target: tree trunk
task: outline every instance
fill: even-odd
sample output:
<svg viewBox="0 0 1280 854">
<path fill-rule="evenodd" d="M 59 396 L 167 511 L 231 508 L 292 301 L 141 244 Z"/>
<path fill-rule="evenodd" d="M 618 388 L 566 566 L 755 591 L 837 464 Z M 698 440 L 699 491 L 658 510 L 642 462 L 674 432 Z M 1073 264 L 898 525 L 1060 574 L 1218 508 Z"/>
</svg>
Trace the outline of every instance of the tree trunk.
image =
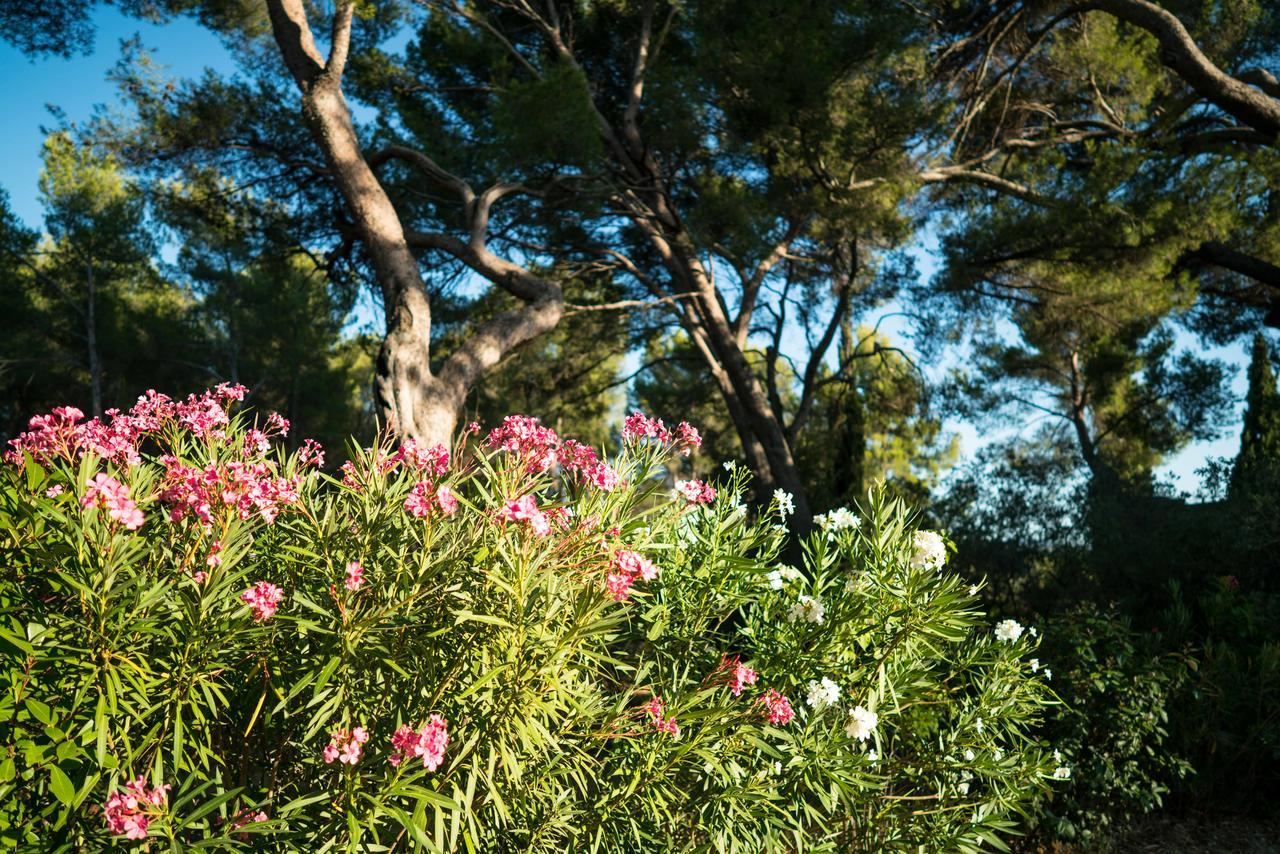
<svg viewBox="0 0 1280 854">
<path fill-rule="evenodd" d="M 316 49 L 302 0 L 267 0 L 273 33 L 286 65 L 301 91 L 303 118 L 322 151 L 329 170 L 371 260 L 383 297 L 386 331 L 375 369 L 375 395 L 386 430 L 426 442 L 450 442 L 469 388 L 514 347 L 556 326 L 564 312 L 560 286 L 490 254 L 483 240 L 491 204 L 515 186 L 498 185 L 475 197 L 467 186 L 467 213 L 473 224 L 470 242 L 464 243 L 446 235 L 414 234 L 415 245 L 443 249 L 527 303 L 523 310 L 504 312 L 479 326 L 445 362 L 437 375 L 432 373 L 430 361 L 431 312 L 427 292 L 406 231 L 393 204 L 364 155 L 340 84 L 349 49 L 353 4 L 339 0 L 335 5 L 329 58 L 325 61 Z M 462 180 L 447 175 L 451 186 L 466 187 Z M 432 163 L 433 172 L 446 174 Z"/>
<path fill-rule="evenodd" d="M 699 295 L 693 313 L 700 322 L 697 329 L 705 338 L 708 346 L 699 348 L 717 380 L 756 479 L 757 493 L 763 497 L 777 488 L 793 495 L 796 510 L 792 523 L 797 530 L 807 530 L 812 520 L 806 494 L 784 428 L 770 404 L 758 378 L 749 365 L 708 275 L 686 235 L 682 233 L 670 242 L 674 250 L 664 254 L 668 264 L 679 280 L 687 281 Z M 692 335 L 695 317 L 685 313 L 686 328 Z"/>
<path fill-rule="evenodd" d="M 98 349 L 96 329 L 96 284 L 92 262 L 86 264 L 87 282 L 87 301 L 85 319 L 91 394 L 91 416 L 100 418 L 103 412 L 102 393 L 102 372 L 100 356 Z"/>
</svg>

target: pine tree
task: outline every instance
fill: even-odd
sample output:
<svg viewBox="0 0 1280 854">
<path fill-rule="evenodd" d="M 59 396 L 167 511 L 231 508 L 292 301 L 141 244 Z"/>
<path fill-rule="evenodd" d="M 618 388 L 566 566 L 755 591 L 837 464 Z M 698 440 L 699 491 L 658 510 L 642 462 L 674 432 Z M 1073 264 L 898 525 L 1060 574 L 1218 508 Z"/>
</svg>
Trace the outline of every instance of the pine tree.
<svg viewBox="0 0 1280 854">
<path fill-rule="evenodd" d="M 1240 451 L 1236 461 L 1232 482 L 1232 492 L 1237 495 L 1260 470 L 1280 464 L 1280 397 L 1272 364 L 1270 349 L 1263 335 L 1259 334 L 1254 338 L 1248 376 L 1249 384 L 1247 392 Z"/>
</svg>

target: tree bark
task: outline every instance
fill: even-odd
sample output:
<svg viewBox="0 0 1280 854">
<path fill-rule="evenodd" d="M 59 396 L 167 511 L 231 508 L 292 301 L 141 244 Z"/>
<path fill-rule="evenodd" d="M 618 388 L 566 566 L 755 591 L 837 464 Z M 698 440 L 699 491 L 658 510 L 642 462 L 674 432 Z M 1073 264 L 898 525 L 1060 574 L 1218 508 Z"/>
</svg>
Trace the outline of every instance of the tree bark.
<svg viewBox="0 0 1280 854">
<path fill-rule="evenodd" d="M 85 317 L 91 396 L 91 416 L 100 418 L 103 412 L 102 393 L 102 371 L 100 355 L 97 342 L 96 317 L 96 284 L 92 261 L 86 265 L 87 283 L 87 299 Z"/>
</svg>

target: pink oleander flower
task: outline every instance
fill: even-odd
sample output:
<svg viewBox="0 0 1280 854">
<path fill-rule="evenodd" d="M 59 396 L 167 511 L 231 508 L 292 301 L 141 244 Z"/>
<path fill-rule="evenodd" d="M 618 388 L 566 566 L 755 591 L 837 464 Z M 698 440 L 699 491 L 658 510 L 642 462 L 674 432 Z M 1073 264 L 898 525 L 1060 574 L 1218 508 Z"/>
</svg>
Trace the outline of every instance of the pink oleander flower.
<svg viewBox="0 0 1280 854">
<path fill-rule="evenodd" d="M 322 468 L 325 461 L 325 452 L 323 446 L 314 440 L 309 438 L 304 440 L 297 453 L 298 466 L 305 468 Z"/>
<path fill-rule="evenodd" d="M 264 811 L 260 810 L 255 811 L 251 808 L 246 808 L 231 819 L 228 825 L 230 832 L 234 832 L 251 823 L 265 822 L 269 820 L 268 814 Z M 242 841 L 248 841 L 251 836 L 247 833 L 239 833 L 235 835 Z"/>
<path fill-rule="evenodd" d="M 290 427 L 290 422 L 277 412 L 271 412 L 268 417 L 268 425 L 267 432 L 284 437 L 288 435 Z"/>
<path fill-rule="evenodd" d="M 616 549 L 613 554 L 605 581 L 606 591 L 617 601 L 625 601 L 635 580 L 652 581 L 658 577 L 660 571 L 656 564 L 634 551 L 623 549 Z"/>
<path fill-rule="evenodd" d="M 533 473 L 546 471 L 557 462 L 561 441 L 555 431 L 542 425 L 536 418 L 520 415 L 511 415 L 504 418 L 503 424 L 490 432 L 486 442 L 490 448 L 503 450 L 518 456 Z"/>
<path fill-rule="evenodd" d="M 364 568 L 359 562 L 351 561 L 346 566 L 346 578 L 344 583 L 347 589 L 351 591 L 356 591 L 360 589 L 364 582 Z"/>
<path fill-rule="evenodd" d="M 393 458 L 399 464 L 416 472 L 425 473 L 431 477 L 439 477 L 444 475 L 448 469 L 450 458 L 449 450 L 443 444 L 436 444 L 427 448 L 411 438 L 406 439 Z"/>
<path fill-rule="evenodd" d="M 85 494 L 81 501 L 83 507 L 95 506 L 105 508 L 110 518 L 130 530 L 137 530 L 145 521 L 143 514 L 131 499 L 127 487 L 105 473 L 99 473 L 89 483 Z"/>
<path fill-rule="evenodd" d="M 390 764 L 397 767 L 408 758 L 420 757 L 425 768 L 434 772 L 442 764 L 449 739 L 446 720 L 440 714 L 432 714 L 428 722 L 419 731 L 407 726 L 400 726 L 393 735 L 391 739 L 393 750 L 388 760 Z"/>
<path fill-rule="evenodd" d="M 206 559 L 206 565 L 210 567 L 219 567 L 222 563 L 221 553 L 222 549 L 222 544 L 221 540 L 214 540 L 211 545 L 210 549 L 210 553 Z"/>
<path fill-rule="evenodd" d="M 199 585 L 203 585 L 208 579 L 208 573 L 203 570 L 197 570 L 192 575 L 193 581 Z"/>
<path fill-rule="evenodd" d="M 357 726 L 351 730 L 340 729 L 332 732 L 330 742 L 324 749 L 322 754 L 325 764 L 331 764 L 336 761 L 342 764 L 355 765 L 361 758 L 363 746 L 368 740 L 368 734 L 365 728 Z"/>
<path fill-rule="evenodd" d="M 271 442 L 267 433 L 255 428 L 252 428 L 246 431 L 244 442 L 244 456 L 248 457 L 265 455 L 271 450 Z"/>
<path fill-rule="evenodd" d="M 431 512 L 431 493 L 433 486 L 429 481 L 420 481 L 413 486 L 403 505 L 406 512 L 418 518 L 425 518 Z"/>
<path fill-rule="evenodd" d="M 687 457 L 691 454 L 693 450 L 700 447 L 702 443 L 702 439 L 698 430 L 687 422 L 681 422 L 676 428 L 676 447 L 680 454 Z"/>
<path fill-rule="evenodd" d="M 642 709 L 649 717 L 651 726 L 658 732 L 667 734 L 673 737 L 678 737 L 680 733 L 680 728 L 674 716 L 667 717 L 665 704 L 659 697 L 655 696 Z"/>
<path fill-rule="evenodd" d="M 748 666 L 742 663 L 739 656 L 728 657 L 724 656 L 719 667 L 716 672 L 724 676 L 733 696 L 740 696 L 745 686 L 756 684 L 758 677 L 758 673 Z"/>
<path fill-rule="evenodd" d="M 759 703 L 763 706 L 767 721 L 771 724 L 778 725 L 785 725 L 791 722 L 795 714 L 789 699 L 774 689 L 770 689 L 760 698 Z"/>
<path fill-rule="evenodd" d="M 148 788 L 145 778 L 140 776 L 125 784 L 123 790 L 113 792 L 104 804 L 104 817 L 110 833 L 133 840 L 141 840 L 147 837 L 150 822 L 162 815 L 167 805 L 167 795 L 172 786 L 166 785 Z"/>
<path fill-rule="evenodd" d="M 528 524 L 539 538 L 551 532 L 551 524 L 539 508 L 534 495 L 529 494 L 507 502 L 499 512 L 498 517 L 503 522 L 524 522 Z"/>
<path fill-rule="evenodd" d="M 621 481 L 616 471 L 598 457 L 594 448 L 571 439 L 564 441 L 560 449 L 559 456 L 561 467 L 567 473 L 574 473 L 583 481 L 605 492 L 610 492 L 617 488 Z"/>
<path fill-rule="evenodd" d="M 63 494 L 65 490 L 63 485 L 59 484 L 48 487 L 44 492 L 45 496 L 49 498 L 55 498 Z"/>
<path fill-rule="evenodd" d="M 605 584 L 606 590 L 617 602 L 625 601 L 628 597 L 630 590 L 634 582 L 634 577 L 628 573 L 610 572 L 606 574 Z"/>
<path fill-rule="evenodd" d="M 436 501 L 442 513 L 447 517 L 453 516 L 457 511 L 459 504 L 456 496 L 448 485 L 441 485 L 436 492 Z"/>
<path fill-rule="evenodd" d="M 671 443 L 672 436 L 670 431 L 661 419 L 651 418 L 639 412 L 634 412 L 625 419 L 622 435 L 624 442 L 636 443 L 650 438 L 661 444 Z"/>
<path fill-rule="evenodd" d="M 343 476 L 342 481 L 343 485 L 355 489 L 360 489 L 361 487 L 358 477 L 358 471 L 353 461 L 349 460 L 344 462 L 340 468 Z"/>
<path fill-rule="evenodd" d="M 263 622 L 272 617 L 277 610 L 284 597 L 283 591 L 277 586 L 265 581 L 258 581 L 254 586 L 244 591 L 239 598 L 253 609 L 254 622 Z"/>
<path fill-rule="evenodd" d="M 717 493 L 716 489 L 710 485 L 700 480 L 693 480 L 689 481 L 676 481 L 676 490 L 683 496 L 688 503 L 696 505 L 701 504 L 709 504 L 714 501 Z"/>
<path fill-rule="evenodd" d="M 653 581 L 658 577 L 660 570 L 654 563 L 636 552 L 628 550 L 617 550 L 614 555 L 613 562 L 615 567 L 620 571 L 626 572 L 645 581 Z"/>
</svg>

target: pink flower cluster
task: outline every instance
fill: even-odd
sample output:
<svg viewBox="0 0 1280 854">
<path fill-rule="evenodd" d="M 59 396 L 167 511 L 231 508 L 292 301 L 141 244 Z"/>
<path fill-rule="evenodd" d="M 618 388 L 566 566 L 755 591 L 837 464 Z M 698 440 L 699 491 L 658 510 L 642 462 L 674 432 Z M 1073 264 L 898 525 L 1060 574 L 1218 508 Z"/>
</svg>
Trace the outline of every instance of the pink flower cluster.
<svg viewBox="0 0 1280 854">
<path fill-rule="evenodd" d="M 272 617 L 283 600 L 284 596 L 283 591 L 277 586 L 266 581 L 258 581 L 254 586 L 244 591 L 240 596 L 240 600 L 251 606 L 255 622 L 261 623 Z"/>
<path fill-rule="evenodd" d="M 212 528 L 215 509 L 221 507 L 231 508 L 241 519 L 248 519 L 256 513 L 268 524 L 273 523 L 283 507 L 299 502 L 300 475 L 289 478 L 277 477 L 274 464 L 267 461 L 232 461 L 221 465 L 210 463 L 202 469 L 186 465 L 169 454 L 159 460 L 166 468 L 160 500 L 170 506 L 170 518 L 175 522 L 191 515 L 207 528 Z"/>
<path fill-rule="evenodd" d="M 325 460 L 325 452 L 323 446 L 315 440 L 309 438 L 304 440 L 296 455 L 299 466 L 306 468 L 323 468 Z"/>
<path fill-rule="evenodd" d="M 791 722 L 795 714 L 789 699 L 774 689 L 770 689 L 758 700 L 763 708 L 768 723 L 776 725 L 785 725 Z"/>
<path fill-rule="evenodd" d="M 392 459 L 404 467 L 420 473 L 424 473 L 431 477 L 440 477 L 446 473 L 450 460 L 450 452 L 443 444 L 437 444 L 427 447 L 410 438 L 406 439 Z"/>
<path fill-rule="evenodd" d="M 505 522 L 523 522 L 528 524 L 536 535 L 540 537 L 545 536 L 551 532 L 551 525 L 546 515 L 539 509 L 535 495 L 529 494 L 507 502 L 498 514 L 499 520 Z"/>
<path fill-rule="evenodd" d="M 758 677 L 758 673 L 748 666 L 742 663 L 738 656 L 729 657 L 724 656 L 716 673 L 722 674 L 733 695 L 740 696 L 745 686 L 756 684 Z"/>
<path fill-rule="evenodd" d="M 419 481 L 411 490 L 404 503 L 405 511 L 418 518 L 425 518 L 432 512 L 433 506 L 438 508 L 445 516 L 453 516 L 458 507 L 458 501 L 449 486 L 445 485 L 435 487 L 431 481 Z"/>
<path fill-rule="evenodd" d="M 621 480 L 617 472 L 605 462 L 599 459 L 594 448 L 571 439 L 564 441 L 560 451 L 560 461 L 563 470 L 568 473 L 575 473 L 584 481 L 605 492 L 611 492 L 620 485 Z"/>
<path fill-rule="evenodd" d="M 76 460 L 86 453 L 91 453 L 127 467 L 140 463 L 138 447 L 143 438 L 162 429 L 166 424 L 175 423 L 201 437 L 225 438 L 224 428 L 230 423 L 226 408 L 233 402 L 243 400 L 246 390 L 243 386 L 222 384 L 199 395 L 189 395 L 185 402 L 176 402 L 165 395 L 149 389 L 126 414 L 112 408 L 105 413 L 107 420 L 93 419 L 82 423 L 85 413 L 74 407 L 57 407 L 49 414 L 30 418 L 27 431 L 10 441 L 11 449 L 3 456 L 11 463 L 18 464 L 26 452 L 37 461 L 44 465 L 54 459 Z M 277 416 L 275 421 L 268 421 L 273 431 L 287 430 L 287 422 Z"/>
<path fill-rule="evenodd" d="M 251 808 L 246 808 L 231 819 L 229 823 L 229 830 L 233 832 L 251 823 L 255 823 L 268 821 L 268 816 L 266 812 L 261 810 L 255 811 Z M 249 835 L 247 832 L 236 835 L 242 841 L 249 841 Z"/>
<path fill-rule="evenodd" d="M 393 735 L 391 740 L 393 749 L 388 761 L 394 766 L 398 766 L 407 759 L 420 757 L 425 768 L 432 771 L 437 770 L 442 763 L 449 738 L 446 720 L 440 714 L 432 714 L 426 725 L 417 730 L 408 726 L 400 726 Z"/>
<path fill-rule="evenodd" d="M 491 448 L 503 450 L 518 456 L 533 473 L 549 470 L 557 461 L 561 442 L 555 431 L 542 425 L 538 419 L 521 415 L 511 415 L 504 418 L 503 424 L 490 432 L 485 443 Z"/>
<path fill-rule="evenodd" d="M 677 481 L 676 488 L 689 504 L 709 504 L 714 501 L 718 491 L 709 484 L 699 480 L 691 480 L 689 481 Z"/>
<path fill-rule="evenodd" d="M 652 581 L 658 577 L 660 570 L 655 564 L 635 551 L 620 549 L 614 551 L 605 581 L 606 589 L 616 601 L 625 601 L 628 597 L 631 588 L 637 579 Z"/>
<path fill-rule="evenodd" d="M 354 592 L 360 589 L 364 582 L 364 568 L 359 562 L 351 561 L 346 566 L 346 577 L 344 583 L 347 589 Z"/>
<path fill-rule="evenodd" d="M 146 839 L 149 825 L 167 807 L 167 795 L 171 785 L 163 785 L 149 789 L 144 778 L 140 776 L 134 780 L 126 783 L 121 791 L 113 792 L 104 804 L 104 816 L 110 833 L 134 840 Z"/>
<path fill-rule="evenodd" d="M 665 704 L 659 697 L 655 696 L 643 707 L 643 711 L 648 715 L 651 725 L 658 733 L 665 733 L 674 737 L 678 737 L 680 733 L 680 728 L 674 716 L 667 716 Z"/>
<path fill-rule="evenodd" d="M 358 726 L 349 731 L 342 729 L 336 730 L 332 733 L 330 743 L 323 749 L 323 759 L 326 764 L 331 764 L 336 761 L 344 764 L 355 765 L 361 758 L 363 746 L 368 740 L 368 731 L 364 728 Z"/>
<path fill-rule="evenodd" d="M 491 448 L 500 449 L 516 455 L 534 473 L 546 471 L 558 463 L 566 474 L 575 474 L 583 481 L 603 491 L 614 491 L 621 482 L 618 473 L 601 459 L 592 447 L 571 439 L 562 441 L 555 431 L 544 426 L 536 419 L 520 415 L 505 417 L 503 424 L 491 431 L 485 443 Z"/>
<path fill-rule="evenodd" d="M 127 487 L 105 473 L 99 473 L 89 483 L 81 502 L 83 507 L 97 506 L 105 509 L 112 520 L 131 530 L 141 527 L 144 521 L 144 515 L 131 498 Z"/>
<path fill-rule="evenodd" d="M 622 435 L 624 442 L 639 443 L 647 439 L 652 440 L 661 445 L 672 445 L 682 456 L 689 456 L 694 449 L 700 447 L 702 440 L 698 430 L 686 422 L 681 422 L 673 433 L 661 419 L 653 418 L 639 412 L 634 412 L 625 419 Z"/>
</svg>

